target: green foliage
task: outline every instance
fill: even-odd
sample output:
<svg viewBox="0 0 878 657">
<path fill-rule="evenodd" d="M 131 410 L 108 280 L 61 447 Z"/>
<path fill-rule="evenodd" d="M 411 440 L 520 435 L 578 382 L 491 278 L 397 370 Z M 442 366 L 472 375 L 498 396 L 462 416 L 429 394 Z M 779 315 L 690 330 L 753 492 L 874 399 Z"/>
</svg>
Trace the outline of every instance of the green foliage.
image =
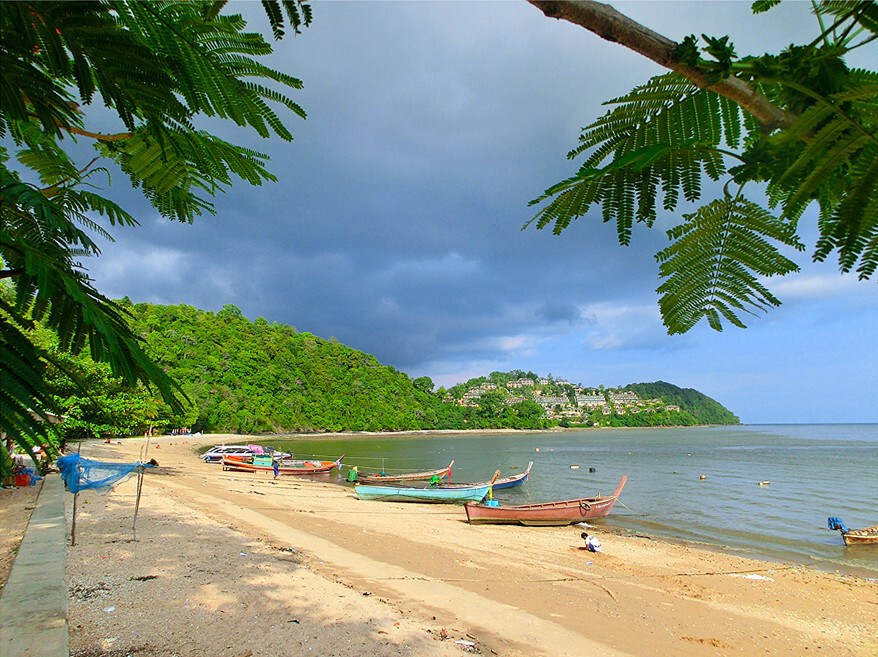
<svg viewBox="0 0 878 657">
<path fill-rule="evenodd" d="M 739 418 L 713 399 L 696 390 L 689 388 L 684 389 L 669 383 L 658 381 L 653 383 L 631 383 L 624 388 L 636 393 L 641 399 L 661 399 L 664 403 L 678 406 L 693 417 L 698 424 L 740 424 Z"/>
<path fill-rule="evenodd" d="M 425 388 L 430 379 L 422 376 L 419 387 L 405 374 L 379 364 L 374 357 L 307 333 L 298 333 L 291 327 L 259 321 L 251 323 L 233 306 L 226 306 L 216 314 L 184 306 L 159 306 L 140 304 L 131 307 L 134 332 L 142 337 L 150 355 L 178 381 L 197 410 L 196 429 L 244 433 L 310 431 L 388 430 L 392 431 L 436 428 L 446 410 L 454 410 Z"/>
<path fill-rule="evenodd" d="M 160 430 L 187 425 L 178 419 L 170 406 L 155 398 L 142 386 L 130 387 L 120 378 L 112 376 L 109 366 L 82 356 L 75 358 L 61 352 L 57 360 L 65 366 L 63 370 L 53 367 L 47 372 L 46 378 L 53 391 L 57 406 L 63 413 L 63 422 L 51 427 L 52 433 L 57 436 L 57 441 L 113 435 L 143 434 L 150 429 Z"/>
<path fill-rule="evenodd" d="M 423 392 L 432 392 L 434 384 L 431 378 L 425 376 L 417 378 L 412 381 L 414 388 Z"/>
<path fill-rule="evenodd" d="M 702 199 L 701 177 L 733 183 L 765 185 L 770 210 L 728 193 L 683 216 L 683 223 L 667 232 L 674 245 L 658 254 L 662 318 L 670 333 L 686 332 L 704 317 L 714 329 L 721 330 L 723 319 L 743 328 L 740 315 L 780 304 L 759 279 L 763 276 L 784 275 L 799 268 L 778 252 L 778 244 L 802 248 L 797 236 L 798 220 L 809 203 L 818 203 L 820 237 L 812 257 L 821 261 L 836 251 L 841 272 L 856 270 L 862 280 L 871 277 L 878 264 L 878 72 L 848 69 L 843 55 L 878 38 L 878 5 L 872 2 L 823 2 L 815 4 L 821 27 L 819 37 L 809 45 L 792 45 L 777 55 L 738 58 L 728 38 L 702 37 L 706 45 L 699 49 L 696 37 L 687 37 L 674 52 L 678 61 L 700 71 L 711 85 L 731 76 L 746 84 L 789 118 L 781 129 L 760 123 L 743 108 L 710 88 L 700 88 L 676 72 L 658 76 L 624 96 L 606 102 L 614 108 L 582 130 L 579 146 L 568 157 L 587 156 L 577 174 L 551 187 L 531 205 L 546 203 L 529 223 L 558 234 L 596 205 L 601 205 L 603 222 L 614 222 L 621 245 L 629 244 L 634 222 L 653 225 L 660 205 L 667 212 L 675 210 L 682 197 L 691 203 Z M 768 11 L 777 1 L 761 0 L 752 6 L 755 12 Z"/>
<path fill-rule="evenodd" d="M 668 232 L 673 244 L 655 256 L 661 265 L 658 273 L 667 279 L 657 290 L 662 296 L 659 304 L 670 333 L 682 333 L 693 327 L 704 316 L 712 328 L 722 331 L 721 316 L 738 327 L 745 327 L 736 312 L 751 306 L 762 308 L 781 304 L 756 277 L 797 271 L 798 267 L 782 255 L 766 237 L 786 245 L 802 248 L 789 224 L 780 221 L 757 205 L 743 198 L 727 196 L 703 206 L 694 214 L 684 215 L 685 222 Z"/>
<path fill-rule="evenodd" d="M 111 239 L 105 225 L 135 225 L 137 221 L 112 201 L 92 191 L 96 175 L 107 170 L 93 167 L 102 157 L 115 162 L 164 217 L 187 222 L 213 207 L 209 200 L 237 177 L 253 185 L 275 179 L 264 167 L 266 157 L 194 128 L 198 117 L 219 117 L 250 128 L 263 137 L 273 135 L 289 140 L 293 137 L 271 105 L 304 117 L 304 111 L 279 89 L 300 89 L 300 80 L 263 66 L 257 59 L 272 52 L 260 34 L 246 32 L 241 16 L 220 14 L 226 2 L 134 2 L 107 0 L 98 2 L 0 2 L 0 135 L 12 148 L 0 147 L 0 278 L 12 283 L 0 301 L 0 373 L 2 377 L 0 428 L 24 447 L 43 441 L 47 434 L 47 411 L 60 412 L 45 373 L 61 364 L 60 355 L 32 341 L 39 323 L 56 332 L 59 351 L 76 354 L 87 348 L 92 360 L 106 363 L 134 394 L 140 384 L 153 385 L 174 413 L 184 412 L 177 384 L 143 353 L 139 339 L 129 330 L 124 311 L 93 288 L 79 260 L 101 252 L 90 235 Z M 275 38 L 281 37 L 286 19 L 296 31 L 311 20 L 310 7 L 294 0 L 263 0 Z M 85 108 L 95 101 L 107 107 L 117 121 L 116 134 L 88 130 Z M 74 162 L 64 147 L 77 137 L 94 140 L 97 157 L 85 164 Z"/>
<path fill-rule="evenodd" d="M 191 404 L 183 409 L 173 409 L 139 385 L 133 387 L 111 373 L 110 368 L 83 355 L 75 358 L 55 351 L 53 342 L 45 337 L 37 342 L 56 355 L 58 365 L 51 367 L 47 375 L 56 403 L 67 419 L 54 429 L 59 439 L 144 432 L 147 428 L 163 429 L 184 427 L 211 432 L 260 433 L 512 428 L 534 430 L 551 426 L 540 405 L 529 399 L 509 405 L 509 393 L 501 388 L 484 393 L 476 406 L 463 406 L 446 400 L 445 391 L 432 392 L 433 382 L 427 376 L 415 379 L 379 362 L 372 356 L 284 325 L 268 323 L 263 317 L 251 323 L 235 306 L 227 305 L 216 314 L 185 306 L 134 305 L 127 300 L 118 302 L 130 318 L 132 331 L 142 339 L 149 355 L 183 388 Z M 697 424 L 695 407 L 713 402 L 696 391 L 683 391 L 695 395 L 691 398 L 668 396 L 668 403 L 678 403 L 684 411 L 603 416 L 599 410 L 591 415 L 589 423 L 607 426 L 660 426 Z M 495 372 L 459 385 L 465 389 L 482 383 L 509 381 L 537 374 L 515 371 L 507 373 Z M 573 387 L 554 383 L 540 387 L 544 394 L 564 394 Z M 728 413 L 727 422 L 738 421 Z"/>
</svg>

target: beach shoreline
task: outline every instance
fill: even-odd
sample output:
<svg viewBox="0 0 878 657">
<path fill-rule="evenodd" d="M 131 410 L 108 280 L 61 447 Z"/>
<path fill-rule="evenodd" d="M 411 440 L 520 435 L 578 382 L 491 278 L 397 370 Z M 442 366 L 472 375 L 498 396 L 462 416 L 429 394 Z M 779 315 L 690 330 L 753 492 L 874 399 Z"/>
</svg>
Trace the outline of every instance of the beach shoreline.
<svg viewBox="0 0 878 657">
<path fill-rule="evenodd" d="M 468 525 L 460 507 L 359 501 L 346 486 L 289 477 L 229 472 L 196 458 L 198 447 L 248 442 L 246 435 L 161 436 L 150 440 L 145 460 L 155 458 L 161 467 L 146 472 L 137 524 L 132 526 L 137 479 L 131 478 L 112 489 L 79 495 L 76 545 L 68 549 L 71 655 L 185 655 L 193 657 L 256 655 L 458 655 L 462 652 L 491 655 L 681 655 L 796 654 L 875 655 L 878 645 L 872 630 L 878 623 L 878 586 L 874 581 L 734 555 L 670 541 L 649 539 L 594 527 L 604 546 L 601 554 L 583 552 L 579 526 L 536 528 Z M 83 457 L 128 463 L 140 458 L 146 444 L 143 439 L 83 443 Z"/>
<path fill-rule="evenodd" d="M 461 436 L 484 435 L 561 433 L 559 432 L 594 431 L 657 430 L 674 430 L 694 428 L 725 427 L 748 426 L 743 424 L 727 425 L 698 424 L 700 425 L 671 425 L 618 427 L 600 426 L 552 427 L 540 429 L 500 428 L 468 429 L 434 429 L 391 431 L 361 431 L 315 432 L 270 433 L 248 434 L 197 434 L 197 437 L 206 436 L 231 436 L 239 438 L 239 442 L 244 440 L 267 441 L 275 438 L 315 440 L 364 437 L 371 438 L 380 437 L 441 436 L 457 435 Z"/>
</svg>

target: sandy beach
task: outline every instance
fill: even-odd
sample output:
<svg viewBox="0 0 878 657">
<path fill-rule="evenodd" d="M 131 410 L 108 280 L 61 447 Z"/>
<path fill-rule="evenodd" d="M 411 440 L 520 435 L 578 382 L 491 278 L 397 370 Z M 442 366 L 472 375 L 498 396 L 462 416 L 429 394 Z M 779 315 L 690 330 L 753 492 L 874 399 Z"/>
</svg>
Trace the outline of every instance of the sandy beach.
<svg viewBox="0 0 878 657">
<path fill-rule="evenodd" d="M 109 490 L 81 492 L 77 508 L 76 544 L 68 549 L 70 643 L 72 656 L 256 657 L 313 655 L 330 656 L 434 656 L 474 654 L 520 657 L 690 655 L 820 655 L 874 657 L 878 652 L 878 584 L 871 580 L 811 570 L 797 565 L 766 562 L 595 528 L 604 550 L 595 554 L 582 550 L 581 527 L 532 528 L 508 526 L 469 526 L 461 507 L 361 501 L 346 487 L 288 477 L 228 472 L 195 457 L 198 444 L 240 443 L 241 436 L 153 437 L 145 459 L 155 458 L 161 466 L 146 473 L 134 534 L 135 476 Z M 130 439 L 112 443 L 84 443 L 85 458 L 125 462 L 140 460 L 144 439 Z"/>
</svg>

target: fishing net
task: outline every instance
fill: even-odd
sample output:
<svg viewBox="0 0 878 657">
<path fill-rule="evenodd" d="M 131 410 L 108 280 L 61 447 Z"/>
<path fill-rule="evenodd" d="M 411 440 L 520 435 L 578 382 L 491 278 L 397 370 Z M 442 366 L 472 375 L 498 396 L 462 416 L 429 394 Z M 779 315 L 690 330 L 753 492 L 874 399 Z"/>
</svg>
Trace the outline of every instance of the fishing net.
<svg viewBox="0 0 878 657">
<path fill-rule="evenodd" d="M 116 463 L 95 461 L 83 458 L 77 454 L 61 457 L 56 460 L 56 466 L 60 469 L 62 478 L 71 493 L 76 493 L 81 490 L 111 486 L 139 468 L 156 467 L 151 464 L 138 462 L 134 463 Z"/>
</svg>

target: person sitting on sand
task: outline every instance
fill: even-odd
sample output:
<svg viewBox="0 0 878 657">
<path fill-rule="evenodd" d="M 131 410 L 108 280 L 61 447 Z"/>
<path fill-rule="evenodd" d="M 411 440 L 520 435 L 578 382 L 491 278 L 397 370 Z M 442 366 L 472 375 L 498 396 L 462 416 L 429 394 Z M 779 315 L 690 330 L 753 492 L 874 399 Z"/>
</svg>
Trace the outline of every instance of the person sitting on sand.
<svg viewBox="0 0 878 657">
<path fill-rule="evenodd" d="M 588 535 L 585 531 L 580 536 L 585 540 L 587 551 L 594 552 L 600 552 L 602 548 L 599 539 L 593 535 Z"/>
</svg>

